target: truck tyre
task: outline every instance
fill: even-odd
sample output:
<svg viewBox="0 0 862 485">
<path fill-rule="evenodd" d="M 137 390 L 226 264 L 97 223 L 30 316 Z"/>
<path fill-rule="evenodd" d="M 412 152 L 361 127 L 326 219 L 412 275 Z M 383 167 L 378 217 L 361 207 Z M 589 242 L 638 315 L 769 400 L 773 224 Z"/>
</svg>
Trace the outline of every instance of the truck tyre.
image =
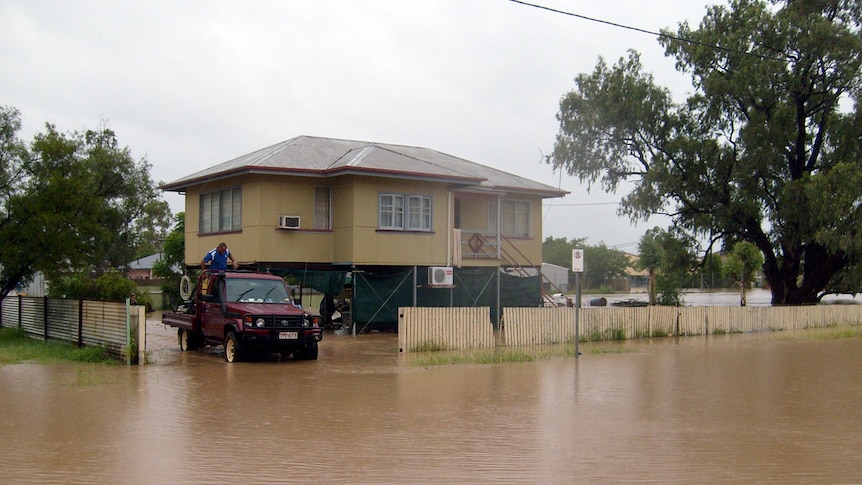
<svg viewBox="0 0 862 485">
<path fill-rule="evenodd" d="M 294 358 L 297 360 L 317 360 L 318 356 L 318 343 L 315 341 L 310 343 L 301 349 L 294 352 Z"/>
<path fill-rule="evenodd" d="M 190 350 L 190 346 L 189 344 L 191 338 L 188 331 L 184 329 L 180 328 L 178 331 L 178 339 L 180 350 L 184 352 Z"/>
<path fill-rule="evenodd" d="M 234 332 L 230 331 L 225 338 L 224 344 L 225 360 L 229 363 L 240 362 L 242 355 L 239 340 Z"/>
<path fill-rule="evenodd" d="M 178 340 L 181 351 L 192 351 L 200 349 L 202 346 L 202 338 L 199 333 L 180 328 L 178 331 Z"/>
</svg>

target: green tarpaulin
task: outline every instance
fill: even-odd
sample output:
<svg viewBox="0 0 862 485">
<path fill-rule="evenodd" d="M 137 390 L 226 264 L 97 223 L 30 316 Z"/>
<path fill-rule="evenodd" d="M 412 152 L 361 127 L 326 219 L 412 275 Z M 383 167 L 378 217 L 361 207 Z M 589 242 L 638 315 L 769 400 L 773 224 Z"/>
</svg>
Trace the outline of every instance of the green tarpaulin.
<svg viewBox="0 0 862 485">
<path fill-rule="evenodd" d="M 487 306 L 491 308 L 490 320 L 496 325 L 500 322 L 499 309 L 503 307 L 525 307 L 541 305 L 541 276 L 522 277 L 499 272 L 498 268 L 455 268 L 453 274 L 454 285 L 450 287 L 432 287 L 425 284 L 426 267 L 418 267 L 418 277 L 414 278 L 412 268 L 400 271 L 378 272 L 366 271 L 354 273 L 353 317 L 360 330 L 380 328 L 393 328 L 397 326 L 399 307 L 474 307 Z M 498 303 L 498 282 L 500 286 Z"/>
<path fill-rule="evenodd" d="M 272 269 L 271 272 L 280 276 L 292 276 L 297 278 L 304 287 L 308 287 L 332 296 L 336 296 L 340 294 L 344 287 L 347 272 L 343 271 L 313 270 L 279 269 Z"/>
</svg>

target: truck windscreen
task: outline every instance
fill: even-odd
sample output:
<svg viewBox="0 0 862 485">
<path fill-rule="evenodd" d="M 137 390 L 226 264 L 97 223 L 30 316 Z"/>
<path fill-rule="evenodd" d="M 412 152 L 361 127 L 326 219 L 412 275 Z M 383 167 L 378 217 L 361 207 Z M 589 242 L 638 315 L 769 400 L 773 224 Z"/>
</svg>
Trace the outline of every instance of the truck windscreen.
<svg viewBox="0 0 862 485">
<path fill-rule="evenodd" d="M 265 279 L 244 279 L 230 279 L 226 281 L 227 299 L 228 302 L 271 303 L 290 303 L 290 299 L 287 293 L 285 285 L 281 281 Z"/>
</svg>

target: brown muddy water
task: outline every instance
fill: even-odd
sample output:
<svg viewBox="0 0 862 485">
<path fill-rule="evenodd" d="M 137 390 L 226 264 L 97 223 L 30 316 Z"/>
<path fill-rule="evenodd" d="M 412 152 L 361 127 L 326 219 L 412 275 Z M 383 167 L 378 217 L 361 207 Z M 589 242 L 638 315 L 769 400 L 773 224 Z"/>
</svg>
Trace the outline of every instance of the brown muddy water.
<svg viewBox="0 0 862 485">
<path fill-rule="evenodd" d="M 325 336 L 318 361 L 225 364 L 219 349 L 181 354 L 173 330 L 151 321 L 148 335 L 152 364 L 143 367 L 21 364 L 0 367 L 0 483 L 288 483 L 754 483 L 862 483 L 862 338 L 800 338 L 784 333 L 659 339 L 602 345 L 599 351 L 584 343 L 582 357 L 521 363 L 427 367 L 410 363 L 411 355 L 399 354 L 395 335 Z"/>
</svg>

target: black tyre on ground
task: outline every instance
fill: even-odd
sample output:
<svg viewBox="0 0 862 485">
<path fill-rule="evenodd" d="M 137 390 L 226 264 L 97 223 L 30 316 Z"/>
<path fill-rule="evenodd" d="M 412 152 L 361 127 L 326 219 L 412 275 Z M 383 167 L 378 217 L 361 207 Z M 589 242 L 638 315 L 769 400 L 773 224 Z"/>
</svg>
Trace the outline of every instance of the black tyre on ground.
<svg viewBox="0 0 862 485">
<path fill-rule="evenodd" d="M 294 352 L 294 358 L 297 360 L 317 360 L 318 356 L 318 343 L 316 342 L 312 342 L 301 349 Z"/>
</svg>

